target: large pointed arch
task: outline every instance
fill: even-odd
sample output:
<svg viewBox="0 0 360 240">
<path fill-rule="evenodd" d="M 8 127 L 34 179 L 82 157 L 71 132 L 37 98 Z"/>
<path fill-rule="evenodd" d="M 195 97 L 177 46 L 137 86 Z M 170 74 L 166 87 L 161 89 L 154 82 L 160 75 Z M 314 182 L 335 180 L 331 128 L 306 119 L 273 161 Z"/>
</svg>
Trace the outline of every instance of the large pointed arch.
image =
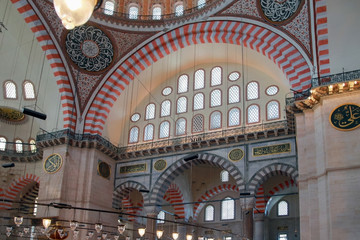
<svg viewBox="0 0 360 240">
<path fill-rule="evenodd" d="M 248 185 L 248 189 L 253 195 L 256 191 L 256 189 L 260 187 L 260 185 L 273 176 L 280 175 L 288 176 L 295 181 L 296 184 L 298 176 L 298 171 L 292 166 L 287 164 L 279 163 L 275 163 L 264 167 L 255 173 L 250 179 Z"/>
<path fill-rule="evenodd" d="M 229 172 L 229 174 L 235 179 L 237 189 L 240 191 L 245 189 L 244 179 L 241 173 L 237 167 L 232 163 L 228 160 L 219 156 L 212 154 L 202 153 L 198 155 L 198 157 L 190 162 L 183 161 L 185 159 L 180 159 L 167 168 L 159 177 L 152 188 L 150 197 L 147 203 L 152 204 L 160 204 L 167 190 L 174 179 L 192 166 L 203 164 L 208 164 L 219 167 Z"/>
<path fill-rule="evenodd" d="M 185 47 L 197 44 L 208 43 L 226 43 L 240 45 L 250 48 L 262 54 L 274 62 L 284 73 L 287 77 L 292 88 L 299 91 L 307 89 L 311 86 L 311 62 L 306 54 L 302 51 L 300 46 L 282 36 L 278 33 L 263 26 L 255 25 L 255 23 L 249 23 L 234 21 L 213 21 L 189 24 L 178 28 L 164 34 L 158 37 L 139 49 L 134 51 L 132 55 L 119 65 L 112 75 L 108 78 L 92 101 L 85 119 L 84 133 L 97 134 L 101 135 L 107 118 L 113 104 L 134 78 L 151 65 L 164 57 Z"/>
<path fill-rule="evenodd" d="M 75 131 L 76 123 L 76 111 L 74 99 L 71 86 L 68 75 L 66 71 L 64 63 L 48 31 L 43 22 L 39 17 L 28 0 L 10 0 L 14 4 L 18 11 L 23 17 L 26 23 L 29 25 L 30 29 L 34 34 L 42 49 L 45 53 L 46 57 L 49 62 L 54 74 L 56 82 L 58 86 L 61 97 L 61 102 L 63 113 L 64 128 L 69 128 Z"/>
<path fill-rule="evenodd" d="M 13 201 L 20 200 L 16 198 L 19 197 L 19 193 L 23 191 L 27 185 L 31 184 L 35 184 L 39 185 L 40 184 L 39 177 L 33 174 L 26 174 L 26 175 L 19 178 L 15 180 L 11 183 L 7 189 L 4 189 L 1 195 L 5 201 L 1 202 L 0 203 L 0 209 L 10 209 L 13 205 Z"/>
</svg>

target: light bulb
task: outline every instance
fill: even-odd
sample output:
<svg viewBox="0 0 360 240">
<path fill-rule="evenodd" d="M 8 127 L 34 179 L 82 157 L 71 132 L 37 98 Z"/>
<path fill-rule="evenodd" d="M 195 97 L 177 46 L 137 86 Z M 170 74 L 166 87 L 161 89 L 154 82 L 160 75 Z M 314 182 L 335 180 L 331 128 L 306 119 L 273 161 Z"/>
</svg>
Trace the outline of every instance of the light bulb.
<svg viewBox="0 0 360 240">
<path fill-rule="evenodd" d="M 118 230 L 120 234 L 123 234 L 124 230 L 125 232 L 126 226 L 123 224 L 119 225 L 118 226 Z"/>
<path fill-rule="evenodd" d="M 97 0 L 53 0 L 55 10 L 65 28 L 70 30 L 77 26 L 85 24 L 90 18 L 94 10 Z"/>
<path fill-rule="evenodd" d="M 100 233 L 100 232 L 102 229 L 102 224 L 101 223 L 97 223 L 96 225 L 95 223 L 95 230 L 98 232 L 96 233 Z"/>
<path fill-rule="evenodd" d="M 73 220 L 74 221 L 70 221 L 70 229 L 73 231 L 77 228 L 78 224 L 78 222 Z"/>
<path fill-rule="evenodd" d="M 172 238 L 175 240 L 177 240 L 179 236 L 179 233 L 177 232 L 173 232 L 172 234 Z"/>
<path fill-rule="evenodd" d="M 139 227 L 138 232 L 141 237 L 145 234 L 146 229 L 144 228 L 140 228 Z"/>
<path fill-rule="evenodd" d="M 186 240 L 192 240 L 192 235 L 188 234 L 187 236 L 186 234 Z"/>
<path fill-rule="evenodd" d="M 23 217 L 21 216 L 18 216 L 14 217 L 14 222 L 18 228 L 23 222 Z"/>
<path fill-rule="evenodd" d="M 161 238 L 163 234 L 163 230 L 157 230 L 156 234 L 159 239 Z"/>
<path fill-rule="evenodd" d="M 51 224 L 51 219 L 46 219 L 46 218 L 42 220 L 43 225 L 46 230 Z"/>
</svg>

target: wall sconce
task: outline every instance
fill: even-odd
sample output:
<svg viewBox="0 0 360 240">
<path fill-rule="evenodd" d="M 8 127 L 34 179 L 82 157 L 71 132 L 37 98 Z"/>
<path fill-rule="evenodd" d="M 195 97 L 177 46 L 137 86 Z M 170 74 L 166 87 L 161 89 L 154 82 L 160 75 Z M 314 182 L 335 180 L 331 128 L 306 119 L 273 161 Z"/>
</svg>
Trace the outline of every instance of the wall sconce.
<svg viewBox="0 0 360 240">
<path fill-rule="evenodd" d="M 57 14 L 61 20 L 64 27 L 69 30 L 84 24 L 89 20 L 93 13 L 93 11 L 98 9 L 102 5 L 102 0 L 54 0 L 54 7 Z"/>
</svg>

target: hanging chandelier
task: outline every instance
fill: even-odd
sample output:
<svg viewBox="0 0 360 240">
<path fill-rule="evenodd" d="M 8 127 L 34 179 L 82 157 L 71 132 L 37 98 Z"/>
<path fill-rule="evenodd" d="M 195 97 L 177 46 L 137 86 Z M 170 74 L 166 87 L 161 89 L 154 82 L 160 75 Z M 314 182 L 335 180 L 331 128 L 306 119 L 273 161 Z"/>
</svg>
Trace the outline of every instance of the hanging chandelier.
<svg viewBox="0 0 360 240">
<path fill-rule="evenodd" d="M 70 30 L 78 26 L 85 24 L 89 20 L 92 15 L 93 11 L 98 9 L 102 5 L 102 0 L 54 0 L 54 7 L 57 14 L 61 20 L 63 25 L 66 29 Z"/>
</svg>

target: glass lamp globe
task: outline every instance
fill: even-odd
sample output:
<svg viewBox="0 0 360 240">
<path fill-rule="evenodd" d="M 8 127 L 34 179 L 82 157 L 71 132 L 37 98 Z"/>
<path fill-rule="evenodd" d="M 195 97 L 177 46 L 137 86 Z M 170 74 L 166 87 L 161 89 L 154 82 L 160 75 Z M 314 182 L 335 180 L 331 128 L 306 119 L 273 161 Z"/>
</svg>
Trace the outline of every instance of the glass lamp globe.
<svg viewBox="0 0 360 240">
<path fill-rule="evenodd" d="M 94 10 L 97 0 L 53 0 L 55 10 L 65 28 L 69 30 L 74 28 L 74 27 L 82 25 L 86 23 L 90 18 Z"/>
<path fill-rule="evenodd" d="M 172 234 L 172 238 L 175 240 L 177 240 L 179 236 L 179 233 L 177 232 L 173 232 Z"/>
<path fill-rule="evenodd" d="M 139 227 L 138 232 L 141 237 L 145 234 L 145 230 L 147 229 L 143 228 L 140 228 Z"/>
<path fill-rule="evenodd" d="M 157 238 L 161 239 L 159 238 L 161 238 L 163 234 L 163 230 L 157 230 L 156 232 Z"/>
<path fill-rule="evenodd" d="M 192 240 L 192 235 L 188 234 L 187 236 L 186 234 L 186 240 Z"/>
<path fill-rule="evenodd" d="M 18 228 L 23 222 L 23 217 L 21 216 L 18 216 L 14 217 L 14 222 Z"/>
<path fill-rule="evenodd" d="M 46 230 L 51 224 L 51 219 L 46 219 L 46 218 L 42 220 L 43 225 Z"/>
<path fill-rule="evenodd" d="M 126 228 L 125 224 L 121 224 L 119 225 L 118 226 L 118 230 L 120 234 L 123 234 Z"/>
<path fill-rule="evenodd" d="M 97 223 L 96 225 L 95 223 L 95 229 L 97 233 L 100 233 L 102 229 L 102 227 L 103 227 L 101 223 Z"/>
</svg>

